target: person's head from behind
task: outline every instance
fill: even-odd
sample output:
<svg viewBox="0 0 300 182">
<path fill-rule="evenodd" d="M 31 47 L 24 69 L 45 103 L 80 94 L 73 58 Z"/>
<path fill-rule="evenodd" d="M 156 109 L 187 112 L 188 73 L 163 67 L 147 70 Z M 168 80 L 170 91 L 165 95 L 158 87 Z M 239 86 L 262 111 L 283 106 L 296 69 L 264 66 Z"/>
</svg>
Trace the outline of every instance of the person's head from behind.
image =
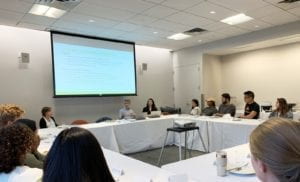
<svg viewBox="0 0 300 182">
<path fill-rule="evenodd" d="M 124 106 L 126 109 L 130 109 L 131 101 L 130 99 L 124 99 Z"/>
<path fill-rule="evenodd" d="M 244 91 L 244 99 L 245 103 L 249 104 L 253 102 L 254 100 L 254 96 L 255 98 L 254 92 L 250 91 L 246 91 L 245 93 Z"/>
<path fill-rule="evenodd" d="M 300 180 L 300 123 L 293 121 L 280 118 L 273 118 L 258 126 L 252 133 L 250 137 L 250 146 L 252 162 L 254 168 L 259 179 L 264 182 L 274 182 L 278 181 L 283 182 L 299 182 Z"/>
<path fill-rule="evenodd" d="M 276 111 L 280 113 L 282 115 L 286 114 L 288 112 L 289 108 L 288 109 L 288 104 L 285 98 L 278 98 L 276 102 Z"/>
<path fill-rule="evenodd" d="M 109 170 L 104 156 L 101 148 L 97 140 L 88 130 L 81 128 L 74 127 L 72 128 L 63 130 L 57 137 L 47 156 L 46 160 L 44 164 L 44 171 L 43 182 L 58 182 L 62 181 L 67 182 L 114 182 L 113 178 Z"/>
<path fill-rule="evenodd" d="M 147 101 L 147 107 L 151 108 L 149 107 L 153 108 L 156 107 L 155 104 L 154 100 L 151 98 L 150 97 Z"/>
<path fill-rule="evenodd" d="M 24 163 L 26 153 L 30 151 L 33 141 L 33 132 L 26 126 L 22 124 L 21 124 L 13 123 L 15 124 L 8 125 L 0 129 L 0 173 L 9 173 L 14 170 L 17 166 L 22 166 Z"/>
<path fill-rule="evenodd" d="M 47 117 L 53 117 L 53 112 L 51 107 L 43 107 L 41 111 L 43 117 L 49 118 Z"/>
<path fill-rule="evenodd" d="M 0 105 L 0 127 L 13 123 L 13 122 L 22 117 L 25 112 L 24 111 L 22 108 L 14 104 L 4 104 Z"/>
<path fill-rule="evenodd" d="M 199 105 L 199 101 L 196 99 L 192 99 L 192 108 L 198 107 Z"/>
<path fill-rule="evenodd" d="M 223 93 L 222 96 L 222 102 L 223 104 L 227 104 L 230 103 L 231 98 L 230 94 L 226 93 Z"/>
<path fill-rule="evenodd" d="M 34 134 L 34 137 L 33 142 L 31 148 L 31 152 L 32 152 L 36 151 L 40 143 L 40 138 L 38 134 L 38 130 L 36 126 L 36 122 L 34 120 L 26 119 L 19 119 L 14 123 L 26 125 Z"/>
<path fill-rule="evenodd" d="M 215 104 L 215 100 L 213 98 L 209 98 L 207 99 L 206 100 L 207 106 L 210 107 L 215 107 L 216 105 Z"/>
</svg>

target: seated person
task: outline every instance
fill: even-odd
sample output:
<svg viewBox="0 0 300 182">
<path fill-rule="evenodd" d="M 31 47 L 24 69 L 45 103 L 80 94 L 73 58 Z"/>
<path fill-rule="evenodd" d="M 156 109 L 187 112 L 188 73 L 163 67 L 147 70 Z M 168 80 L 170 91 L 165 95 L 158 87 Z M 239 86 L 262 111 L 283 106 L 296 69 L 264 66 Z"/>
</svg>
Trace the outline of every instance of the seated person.
<svg viewBox="0 0 300 182">
<path fill-rule="evenodd" d="M 41 111 L 42 115 L 42 118 L 40 120 L 40 128 L 54 128 L 58 126 L 53 116 L 52 108 L 50 107 L 43 107 Z"/>
<path fill-rule="evenodd" d="M 206 100 L 207 106 L 208 107 L 205 107 L 202 111 L 201 115 L 210 116 L 212 116 L 218 112 L 216 106 L 215 107 L 215 102 L 213 98 L 210 98 Z"/>
<path fill-rule="evenodd" d="M 19 124 L 14 123 L 1 128 L 0 131 L 0 179 L 1 182 L 35 182 L 42 178 L 42 170 L 34 168 L 30 168 L 24 165 L 24 161 L 26 153 L 30 150 L 33 141 L 34 135 L 32 131 L 25 125 Z"/>
<path fill-rule="evenodd" d="M 100 182 L 115 182 L 110 172 L 100 145 L 95 137 L 87 130 L 82 128 L 74 127 L 67 129 L 63 130 L 56 138 L 46 158 L 44 167 L 44 171 L 43 182 Z"/>
<path fill-rule="evenodd" d="M 244 100 L 246 104 L 245 107 L 244 115 L 240 116 L 240 118 L 251 119 L 257 119 L 259 118 L 260 110 L 260 106 L 254 101 L 254 97 L 255 97 L 253 92 L 251 91 L 248 91 L 244 92 Z"/>
<path fill-rule="evenodd" d="M 149 98 L 147 102 L 146 107 L 143 108 L 143 112 L 146 112 L 148 115 L 151 114 L 151 111 L 158 111 L 158 110 L 153 99 L 151 98 Z"/>
<path fill-rule="evenodd" d="M 119 118 L 122 119 L 134 119 L 136 118 L 136 114 L 134 112 L 130 107 L 131 101 L 129 99 L 125 99 L 124 102 L 124 108 L 120 109 L 119 114 Z"/>
<path fill-rule="evenodd" d="M 30 128 L 34 134 L 34 140 L 32 144 L 31 150 L 28 152 L 27 152 L 24 163 L 25 165 L 30 167 L 33 168 L 38 168 L 42 169 L 43 167 L 43 163 L 45 158 L 46 157 L 39 152 L 38 151 L 38 147 L 40 143 L 40 138 L 38 134 L 38 131 L 36 126 L 36 122 L 32 120 L 28 119 L 20 119 L 15 122 L 18 123 L 23 124 Z"/>
<path fill-rule="evenodd" d="M 7 125 L 12 123 L 23 116 L 25 112 L 24 111 L 23 109 L 16 105 L 12 104 L 3 104 L 1 105 L 0 106 L 0 128 Z"/>
<path fill-rule="evenodd" d="M 289 119 L 293 119 L 293 113 L 290 111 L 289 110 L 288 105 L 286 99 L 282 98 L 278 98 L 276 104 L 276 108 L 269 116 L 269 118 L 276 117 L 286 118 Z"/>
<path fill-rule="evenodd" d="M 225 114 L 229 114 L 233 117 L 234 117 L 236 112 L 236 108 L 235 105 L 231 104 L 230 101 L 231 99 L 230 94 L 226 93 L 223 93 L 222 96 L 222 103 L 219 107 L 218 113 L 215 114 L 218 116 L 223 116 Z"/>
<path fill-rule="evenodd" d="M 300 123 L 293 121 L 281 118 L 272 118 L 256 127 L 253 131 L 250 136 L 250 146 L 252 166 L 256 172 L 256 176 L 263 182 L 299 182 L 300 180 L 300 137 Z"/>
<path fill-rule="evenodd" d="M 200 115 L 201 113 L 201 109 L 199 107 L 199 101 L 196 99 L 192 99 L 192 109 L 190 113 L 192 115 Z"/>
</svg>

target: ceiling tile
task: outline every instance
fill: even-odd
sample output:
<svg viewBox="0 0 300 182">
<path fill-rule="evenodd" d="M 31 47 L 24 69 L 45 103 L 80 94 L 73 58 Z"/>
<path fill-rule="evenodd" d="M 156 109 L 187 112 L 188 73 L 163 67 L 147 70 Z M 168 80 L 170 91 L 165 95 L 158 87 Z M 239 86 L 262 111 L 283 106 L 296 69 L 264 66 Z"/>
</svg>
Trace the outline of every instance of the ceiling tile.
<svg viewBox="0 0 300 182">
<path fill-rule="evenodd" d="M 223 28 L 230 27 L 230 25 L 220 22 L 214 22 L 214 23 L 206 25 L 203 25 L 202 27 L 207 30 L 212 31 L 218 30 Z"/>
<path fill-rule="evenodd" d="M 16 25 L 23 16 L 23 14 L 15 12 L 5 10 L 1 10 L 0 8 L 0 24 L 5 25 L 14 25 L 12 26 Z"/>
<path fill-rule="evenodd" d="M 117 21 L 104 18 L 100 18 L 92 16 L 84 15 L 77 13 L 67 13 L 66 15 L 61 18 L 61 20 L 67 21 L 71 21 L 75 22 L 80 23 L 91 25 L 91 24 L 94 25 L 105 27 L 110 27 L 118 24 L 119 23 L 121 22 Z M 91 20 L 93 20 L 93 22 L 88 22 Z"/>
<path fill-rule="evenodd" d="M 185 0 L 167 0 L 165 1 L 161 4 L 175 9 L 182 10 L 186 9 L 200 3 L 204 1 L 205 0 L 187 0 L 189 1 Z"/>
<path fill-rule="evenodd" d="M 285 24 L 286 23 L 296 21 L 300 19 L 298 17 L 291 14 L 283 11 L 284 12 L 270 14 L 270 15 L 261 19 L 262 20 L 268 23 L 275 25 Z"/>
<path fill-rule="evenodd" d="M 31 9 L 32 5 L 31 3 L 23 1 L 17 0 L 1 0 L 0 3 L 0 9 L 8 10 L 22 13 L 26 13 Z"/>
<path fill-rule="evenodd" d="M 289 10 L 289 12 L 293 14 L 298 16 L 299 18 L 300 16 L 300 7 L 292 9 Z"/>
<path fill-rule="evenodd" d="M 26 14 L 21 20 L 21 22 L 26 23 L 34 24 L 39 25 L 49 26 L 53 24 L 57 19 L 47 17 L 43 16 L 41 16 L 30 14 Z"/>
<path fill-rule="evenodd" d="M 215 32 L 223 34 L 227 36 L 228 37 L 239 35 L 249 32 L 249 30 L 242 29 L 237 27 L 231 26 L 229 27 L 223 28 L 219 30 L 215 31 Z"/>
<path fill-rule="evenodd" d="M 138 27 L 139 29 L 139 26 L 134 24 L 128 23 L 122 22 L 124 23 L 121 23 L 113 27 L 115 29 L 121 30 L 124 31 L 132 31 L 137 29 Z"/>
<path fill-rule="evenodd" d="M 149 9 L 142 13 L 145 15 L 158 18 L 163 18 L 169 15 L 173 14 L 177 12 L 177 10 L 174 10 L 174 9 L 163 6 L 158 5 Z"/>
<path fill-rule="evenodd" d="M 188 30 L 192 28 L 191 26 L 187 26 L 178 24 L 164 20 L 159 20 L 155 22 L 148 26 L 161 29 L 170 31 L 175 32 L 183 32 Z"/>
<path fill-rule="evenodd" d="M 173 32 L 169 32 L 171 31 L 162 30 L 157 28 L 153 28 L 144 26 L 142 27 L 141 27 L 138 29 L 134 31 L 138 34 L 140 34 L 147 35 L 157 37 L 162 37 L 164 38 L 169 36 L 175 33 Z"/>
<path fill-rule="evenodd" d="M 282 0 L 263 0 L 270 3 L 276 6 L 281 8 L 282 9 L 286 10 L 293 9 L 299 7 L 300 7 L 300 2 L 288 3 L 277 3 L 281 1 Z"/>
<path fill-rule="evenodd" d="M 214 20 L 219 21 L 230 16 L 237 14 L 237 12 L 228 9 L 208 2 L 204 2 L 186 10 L 185 11 L 210 19 Z M 211 14 L 210 12 L 212 11 L 216 12 L 215 14 Z"/>
<path fill-rule="evenodd" d="M 157 20 L 159 19 L 156 18 L 143 15 L 135 15 L 135 16 L 128 20 L 126 21 L 133 23 L 143 25 L 148 25 L 152 23 Z"/>
<path fill-rule="evenodd" d="M 118 21 L 122 21 L 128 19 L 134 15 L 135 15 L 135 13 L 127 11 L 116 9 L 98 6 L 86 3 L 87 2 L 83 2 L 81 3 L 70 12 L 75 13 L 80 13 L 86 15 L 94 16 L 96 17 L 105 18 Z"/>
<path fill-rule="evenodd" d="M 17 26 L 19 27 L 31 29 L 40 30 L 44 30 L 48 27 L 47 26 L 41 25 L 39 25 L 28 23 L 19 22 Z"/>
<path fill-rule="evenodd" d="M 125 10 L 133 12 L 139 13 L 146 10 L 155 5 L 154 3 L 138 0 L 126 0 L 126 2 L 118 0 L 85 0 L 85 2 L 90 3 L 96 4 L 96 5 L 104 7 L 108 7 L 113 8 Z"/>
<path fill-rule="evenodd" d="M 214 23 L 214 21 L 204 18 L 191 14 L 183 12 L 179 12 L 179 13 L 174 14 L 167 17 L 164 19 L 177 23 L 187 25 L 195 27 L 200 27 L 200 29 L 202 25 L 206 25 Z"/>
<path fill-rule="evenodd" d="M 256 18 L 260 18 L 268 16 L 271 14 L 274 14 L 283 12 L 284 10 L 281 9 L 275 6 L 271 5 L 267 5 L 267 6 L 253 10 L 247 11 L 246 14 L 251 17 Z"/>
<path fill-rule="evenodd" d="M 238 27 L 252 31 L 255 31 L 267 28 L 272 26 L 272 25 L 262 21 L 258 20 L 252 20 L 241 24 L 235 25 Z"/>
<path fill-rule="evenodd" d="M 247 11 L 252 10 L 263 7 L 269 4 L 267 3 L 262 0 L 207 0 L 210 2 L 220 5 L 229 9 L 235 10 L 235 11 L 244 13 Z"/>
</svg>

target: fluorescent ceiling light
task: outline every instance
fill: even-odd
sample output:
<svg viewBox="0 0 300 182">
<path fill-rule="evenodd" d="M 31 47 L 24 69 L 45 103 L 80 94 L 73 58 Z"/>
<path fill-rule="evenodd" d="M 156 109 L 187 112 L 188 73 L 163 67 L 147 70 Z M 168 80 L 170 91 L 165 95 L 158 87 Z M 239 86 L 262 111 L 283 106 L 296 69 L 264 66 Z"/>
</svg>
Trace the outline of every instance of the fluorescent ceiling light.
<svg viewBox="0 0 300 182">
<path fill-rule="evenodd" d="M 242 13 L 241 14 L 237 14 L 237 15 L 226 18 L 220 21 L 222 22 L 230 25 L 234 25 L 246 22 L 252 20 L 253 18 L 246 15 Z"/>
<path fill-rule="evenodd" d="M 38 4 L 34 4 L 30 11 L 29 12 L 29 13 L 37 15 L 44 15 L 47 11 L 49 8 L 49 6 L 42 5 Z"/>
<path fill-rule="evenodd" d="M 51 7 L 45 14 L 44 16 L 50 17 L 53 18 L 58 18 L 65 14 L 66 12 L 67 11 L 63 10 Z"/>
<path fill-rule="evenodd" d="M 64 10 L 52 7 L 46 6 L 47 5 L 34 4 L 30 11 L 28 12 L 35 15 L 46 16 L 52 18 L 58 18 L 65 14 L 67 12 Z"/>
<path fill-rule="evenodd" d="M 166 38 L 169 38 L 167 39 L 180 40 L 186 39 L 192 36 L 182 33 L 176 33 L 178 34 L 174 34 Z"/>
</svg>

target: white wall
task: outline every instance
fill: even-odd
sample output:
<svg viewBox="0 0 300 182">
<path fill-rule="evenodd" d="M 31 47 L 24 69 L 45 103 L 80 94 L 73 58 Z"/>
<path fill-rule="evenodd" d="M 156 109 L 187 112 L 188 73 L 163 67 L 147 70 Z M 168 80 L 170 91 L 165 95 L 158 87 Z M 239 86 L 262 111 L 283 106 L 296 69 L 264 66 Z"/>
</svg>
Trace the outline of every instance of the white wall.
<svg viewBox="0 0 300 182">
<path fill-rule="evenodd" d="M 203 67 L 202 72 L 203 80 L 202 95 L 203 93 L 205 98 L 213 98 L 216 100 L 216 104 L 219 105 L 221 102 L 221 85 L 222 81 L 221 74 L 220 74 L 222 70 L 221 63 L 221 57 L 219 56 L 210 55 L 204 54 L 203 57 Z"/>
<path fill-rule="evenodd" d="M 52 98 L 53 93 L 52 84 L 52 74 L 50 36 L 49 32 L 40 31 L 10 27 L 6 26 L 0 26 L 0 38 L 1 42 L 0 47 L 1 62 L 0 71 L 0 103 L 15 103 L 20 105 L 26 109 L 26 117 L 38 120 L 40 117 L 40 109 L 44 106 L 50 106 L 54 108 L 56 119 L 61 123 L 69 123 L 75 119 L 86 119 L 90 121 L 94 121 L 101 116 L 110 116 L 116 118 L 118 111 L 122 105 L 122 97 L 85 98 Z M 145 104 L 148 97 L 152 97 L 157 100 L 159 105 L 174 105 L 174 98 L 172 90 L 173 86 L 171 53 L 168 51 L 170 50 L 139 46 L 136 46 L 137 67 L 142 63 L 148 63 L 148 70 L 142 74 L 137 73 L 138 87 L 138 97 L 130 97 L 133 101 L 133 108 L 138 112 Z M 19 63 L 18 57 L 20 52 L 26 52 L 30 53 L 30 63 L 26 65 Z"/>
<path fill-rule="evenodd" d="M 240 108 L 244 105 L 243 100 L 243 92 L 246 90 L 253 90 L 256 95 L 256 99 L 259 103 L 268 102 L 274 103 L 278 97 L 285 97 L 290 102 L 295 102 L 300 105 L 300 86 L 299 84 L 300 76 L 299 72 L 300 68 L 300 43 L 296 43 L 294 44 L 284 45 L 252 51 L 230 55 L 222 57 L 222 69 L 221 73 L 222 81 L 222 91 L 226 90 L 232 94 L 232 95 L 237 97 L 237 103 Z"/>
<path fill-rule="evenodd" d="M 189 50 L 184 50 L 178 51 L 173 53 L 173 57 L 174 83 L 174 92 L 175 106 L 181 108 L 183 113 L 189 113 L 191 108 L 191 100 L 195 98 L 201 100 L 201 93 L 202 81 L 201 77 L 202 67 L 202 53 L 193 51 L 188 49 Z"/>
</svg>

